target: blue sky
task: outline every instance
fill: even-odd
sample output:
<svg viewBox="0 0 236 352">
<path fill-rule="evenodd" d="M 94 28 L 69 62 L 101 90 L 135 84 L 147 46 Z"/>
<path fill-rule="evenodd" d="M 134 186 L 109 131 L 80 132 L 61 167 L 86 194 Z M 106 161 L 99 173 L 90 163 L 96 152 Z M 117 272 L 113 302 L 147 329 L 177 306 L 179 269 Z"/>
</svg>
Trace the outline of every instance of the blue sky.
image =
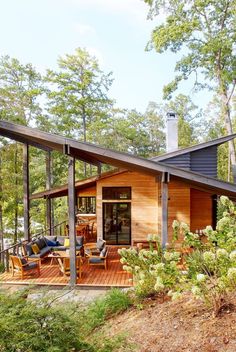
<svg viewBox="0 0 236 352">
<path fill-rule="evenodd" d="M 31 62 L 36 68 L 42 72 L 47 68 L 56 68 L 58 57 L 67 53 L 72 54 L 77 47 L 86 48 L 99 59 L 101 69 L 105 72 L 113 72 L 114 82 L 109 95 L 117 101 L 117 106 L 124 108 L 135 108 L 143 113 L 149 101 L 162 102 L 162 88 L 173 78 L 176 58 L 173 54 L 165 54 L 159 55 L 154 52 L 146 52 L 145 47 L 150 37 L 151 31 L 157 23 L 146 20 L 148 9 L 142 0 L 8 0 L 1 3 L 0 40 L 0 55 L 7 54 L 18 59 L 23 63 Z M 192 96 L 194 102 L 203 106 L 207 101 L 204 94 Z M 191 94 L 191 82 L 181 85 L 178 93 Z"/>
</svg>

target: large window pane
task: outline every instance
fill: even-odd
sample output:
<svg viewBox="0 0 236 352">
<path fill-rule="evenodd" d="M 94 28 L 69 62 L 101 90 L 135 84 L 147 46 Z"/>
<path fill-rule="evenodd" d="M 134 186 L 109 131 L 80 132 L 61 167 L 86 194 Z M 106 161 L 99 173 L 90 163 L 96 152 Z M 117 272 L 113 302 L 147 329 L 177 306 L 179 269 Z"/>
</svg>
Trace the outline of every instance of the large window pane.
<svg viewBox="0 0 236 352">
<path fill-rule="evenodd" d="M 102 195 L 104 200 L 130 200 L 131 198 L 131 187 L 103 187 L 102 191 Z"/>
<path fill-rule="evenodd" d="M 79 197 L 78 206 L 78 210 L 79 214 L 96 214 L 96 197 Z"/>
<path fill-rule="evenodd" d="M 103 203 L 103 238 L 106 240 L 107 244 L 114 245 L 129 245 L 131 238 L 131 203 Z"/>
</svg>

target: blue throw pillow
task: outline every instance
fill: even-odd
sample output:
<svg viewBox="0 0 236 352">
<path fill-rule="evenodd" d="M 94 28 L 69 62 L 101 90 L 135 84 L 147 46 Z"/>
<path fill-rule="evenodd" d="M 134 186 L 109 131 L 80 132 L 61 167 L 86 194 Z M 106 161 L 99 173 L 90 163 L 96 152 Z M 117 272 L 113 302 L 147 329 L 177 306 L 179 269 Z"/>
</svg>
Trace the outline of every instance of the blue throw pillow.
<svg viewBox="0 0 236 352">
<path fill-rule="evenodd" d="M 53 246 L 51 247 L 56 246 L 58 245 L 57 241 L 53 241 L 46 239 L 48 247 L 49 246 Z"/>
</svg>

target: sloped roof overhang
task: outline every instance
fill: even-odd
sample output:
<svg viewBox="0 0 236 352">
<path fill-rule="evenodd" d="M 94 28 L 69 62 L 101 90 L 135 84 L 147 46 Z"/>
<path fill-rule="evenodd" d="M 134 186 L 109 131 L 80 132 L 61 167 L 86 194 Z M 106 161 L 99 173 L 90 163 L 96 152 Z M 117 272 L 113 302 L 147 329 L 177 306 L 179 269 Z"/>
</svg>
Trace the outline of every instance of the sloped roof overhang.
<svg viewBox="0 0 236 352">
<path fill-rule="evenodd" d="M 205 142 L 197 144 L 193 146 L 188 147 L 170 152 L 150 158 L 150 160 L 157 161 L 164 161 L 168 159 L 176 157 L 184 154 L 189 153 L 214 146 L 220 145 L 229 141 L 235 138 L 236 138 L 236 134 L 230 134 L 232 135 L 223 136 L 210 141 Z"/>
<path fill-rule="evenodd" d="M 101 163 L 109 164 L 121 168 L 129 170 L 142 172 L 157 176 L 164 172 L 168 173 L 175 178 L 188 181 L 189 183 L 194 184 L 211 189 L 224 194 L 236 194 L 236 185 L 199 174 L 194 172 L 181 169 L 162 163 L 131 155 L 127 153 L 123 153 L 104 148 L 93 144 L 79 142 L 73 139 L 68 138 L 45 132 L 32 128 L 0 120 L 0 135 L 13 139 L 20 142 L 35 146 L 36 145 L 40 148 L 48 150 L 56 150 L 69 156 L 97 165 Z"/>
</svg>

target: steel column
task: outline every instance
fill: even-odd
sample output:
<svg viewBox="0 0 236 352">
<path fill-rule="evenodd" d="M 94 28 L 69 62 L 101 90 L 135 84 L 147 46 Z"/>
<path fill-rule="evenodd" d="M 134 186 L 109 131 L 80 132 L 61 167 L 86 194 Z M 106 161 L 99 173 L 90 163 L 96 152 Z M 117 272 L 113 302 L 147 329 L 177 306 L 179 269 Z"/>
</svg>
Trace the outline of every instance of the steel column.
<svg viewBox="0 0 236 352">
<path fill-rule="evenodd" d="M 70 284 L 71 286 L 75 286 L 77 281 L 76 262 L 76 239 L 75 218 L 75 158 L 73 157 L 69 157 L 68 172 L 68 195 L 69 215 L 68 213 L 69 221 L 69 229 L 70 251 Z"/>
<path fill-rule="evenodd" d="M 23 144 L 23 186 L 24 196 L 23 200 L 24 208 L 24 238 L 29 241 L 30 239 L 30 226 L 29 207 L 30 207 L 29 200 L 29 148 L 28 144 Z"/>
<path fill-rule="evenodd" d="M 162 217 L 162 223 L 161 230 L 162 228 L 161 239 L 162 247 L 166 247 L 166 245 L 168 241 L 168 190 L 169 174 L 165 172 L 162 174 L 161 189 L 161 197 Z"/>
</svg>

